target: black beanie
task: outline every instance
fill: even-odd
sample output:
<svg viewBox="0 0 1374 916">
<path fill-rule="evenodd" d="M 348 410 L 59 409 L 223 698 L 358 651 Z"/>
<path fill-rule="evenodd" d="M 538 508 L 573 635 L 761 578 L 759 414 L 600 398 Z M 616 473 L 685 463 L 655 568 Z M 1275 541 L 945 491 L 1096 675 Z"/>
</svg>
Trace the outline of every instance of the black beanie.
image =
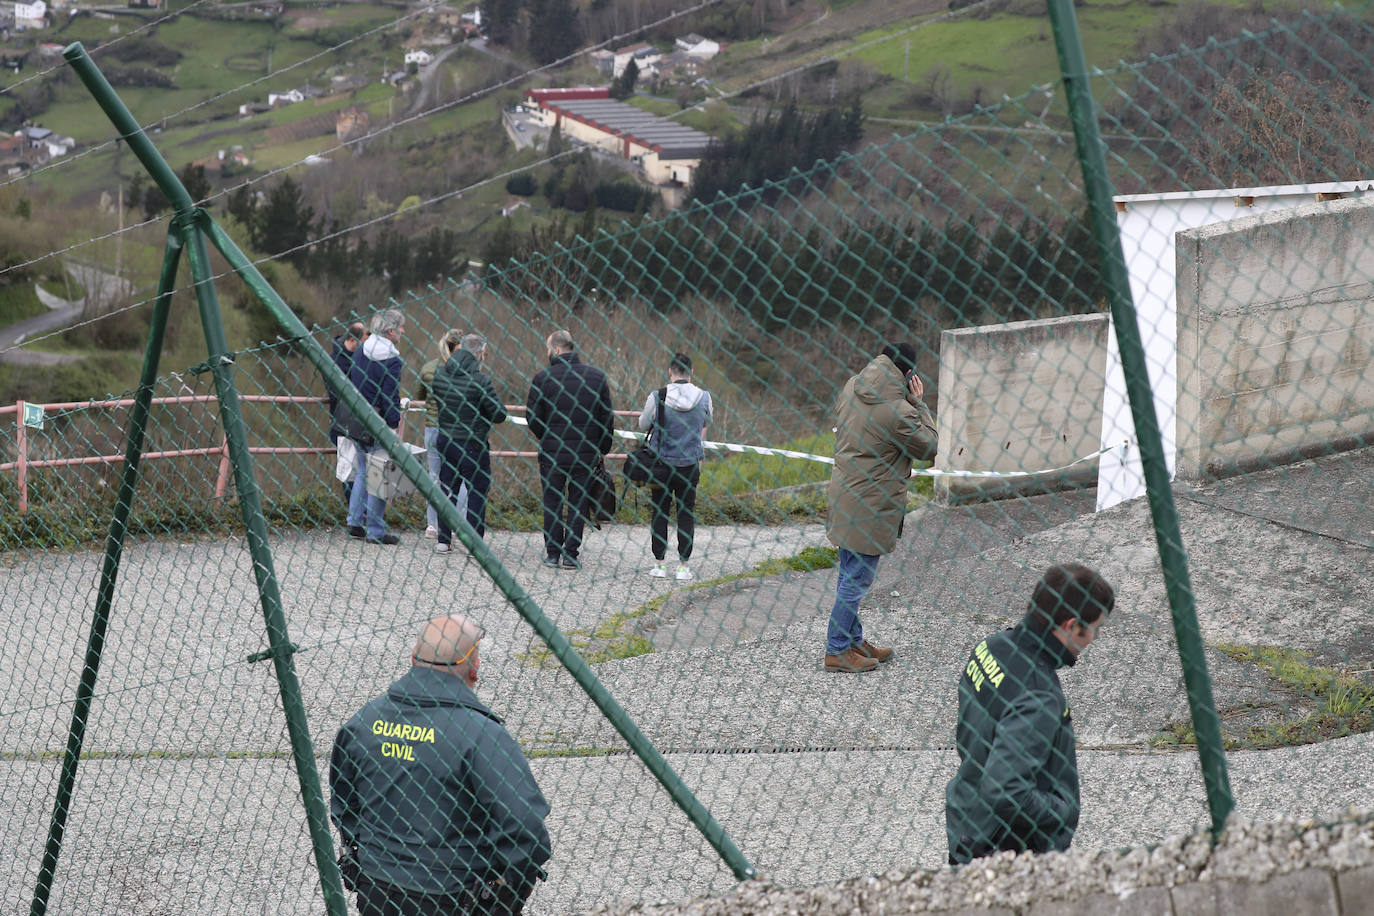
<svg viewBox="0 0 1374 916">
<path fill-rule="evenodd" d="M 885 344 L 881 355 L 888 357 L 903 375 L 910 373 L 915 367 L 917 354 L 913 345 L 905 341 L 899 342 L 894 341 Z"/>
</svg>

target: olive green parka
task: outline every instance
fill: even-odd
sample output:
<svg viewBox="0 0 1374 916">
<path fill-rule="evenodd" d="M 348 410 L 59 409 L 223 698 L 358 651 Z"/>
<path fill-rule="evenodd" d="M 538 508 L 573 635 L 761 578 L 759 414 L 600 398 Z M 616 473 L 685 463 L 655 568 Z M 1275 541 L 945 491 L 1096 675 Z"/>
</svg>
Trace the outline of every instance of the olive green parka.
<svg viewBox="0 0 1374 916">
<path fill-rule="evenodd" d="M 846 383 L 835 404 L 836 430 L 835 461 L 829 485 L 828 539 L 837 547 L 867 555 L 885 555 L 894 549 L 905 513 L 910 472 L 914 460 L 931 461 L 937 453 L 937 434 L 926 405 L 909 400 L 906 379 L 889 357 L 880 355 Z"/>
</svg>

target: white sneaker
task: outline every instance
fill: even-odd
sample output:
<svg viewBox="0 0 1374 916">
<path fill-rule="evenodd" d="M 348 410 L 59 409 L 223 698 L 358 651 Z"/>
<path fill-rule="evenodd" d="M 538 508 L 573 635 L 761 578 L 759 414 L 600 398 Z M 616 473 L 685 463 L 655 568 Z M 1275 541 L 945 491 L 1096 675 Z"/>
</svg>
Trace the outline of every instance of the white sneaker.
<svg viewBox="0 0 1374 916">
<path fill-rule="evenodd" d="M 432 526 L 428 526 L 425 530 L 424 537 L 428 539 L 436 539 L 438 533 L 436 528 Z"/>
<path fill-rule="evenodd" d="M 662 562 L 657 562 L 651 569 L 649 573 L 651 577 L 660 578 L 667 578 L 668 574 L 665 564 Z"/>
<path fill-rule="evenodd" d="M 441 543 L 437 543 L 435 547 L 435 554 L 446 554 L 450 552 L 451 548 L 449 544 Z"/>
<path fill-rule="evenodd" d="M 687 565 L 684 563 L 677 566 L 675 574 L 675 579 L 680 581 L 693 579 L 693 574 Z"/>
</svg>

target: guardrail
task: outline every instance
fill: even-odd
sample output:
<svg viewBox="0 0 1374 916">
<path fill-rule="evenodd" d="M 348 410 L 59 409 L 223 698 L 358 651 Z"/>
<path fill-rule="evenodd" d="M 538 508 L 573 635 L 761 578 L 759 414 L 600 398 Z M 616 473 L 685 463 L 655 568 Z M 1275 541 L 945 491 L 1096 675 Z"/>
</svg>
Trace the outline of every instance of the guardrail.
<svg viewBox="0 0 1374 916">
<path fill-rule="evenodd" d="M 0 416 L 14 414 L 16 418 L 16 460 L 0 463 L 0 473 L 15 470 L 18 496 L 18 512 L 28 512 L 28 473 L 30 469 L 79 465 L 118 464 L 126 460 L 123 454 L 63 458 L 31 459 L 28 454 L 28 425 L 25 421 L 25 410 L 37 408 L 43 412 L 82 409 L 111 409 L 133 407 L 134 399 L 46 403 L 19 401 L 10 406 L 0 406 Z M 227 492 L 232 470 L 227 438 L 221 435 L 219 444 L 212 446 L 141 453 L 141 461 L 219 455 L 214 494 L 216 499 L 223 499 Z M 253 455 L 282 454 L 316 455 L 336 453 L 334 446 L 250 446 L 249 451 Z M 328 398 L 316 396 L 265 395 L 240 395 L 240 403 L 327 404 Z M 152 405 L 203 403 L 219 403 L 216 395 L 188 395 L 152 399 Z M 406 414 L 425 410 L 425 402 L 411 401 L 403 412 L 396 434 L 404 441 L 406 436 Z M 537 458 L 537 451 L 493 450 L 492 458 Z M 524 413 L 525 405 L 504 405 L 508 413 Z M 637 418 L 640 411 L 615 411 L 616 416 Z M 610 454 L 608 458 L 623 458 L 624 454 Z"/>
</svg>

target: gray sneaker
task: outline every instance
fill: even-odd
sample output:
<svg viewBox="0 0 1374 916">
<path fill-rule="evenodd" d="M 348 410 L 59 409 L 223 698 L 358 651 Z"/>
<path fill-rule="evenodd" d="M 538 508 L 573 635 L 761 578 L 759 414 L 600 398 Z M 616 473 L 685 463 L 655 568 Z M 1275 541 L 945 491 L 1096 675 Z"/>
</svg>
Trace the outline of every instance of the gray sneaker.
<svg viewBox="0 0 1374 916">
<path fill-rule="evenodd" d="M 450 553 L 451 549 L 450 545 L 445 543 L 436 543 L 434 551 L 437 554 L 446 554 Z"/>
</svg>

